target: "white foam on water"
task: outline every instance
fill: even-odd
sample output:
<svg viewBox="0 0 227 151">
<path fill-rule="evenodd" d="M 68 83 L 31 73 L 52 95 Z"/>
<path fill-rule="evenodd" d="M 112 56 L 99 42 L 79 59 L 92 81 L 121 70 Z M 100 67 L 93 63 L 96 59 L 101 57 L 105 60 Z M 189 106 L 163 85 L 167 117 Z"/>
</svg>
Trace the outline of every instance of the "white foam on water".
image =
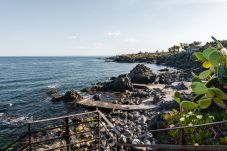
<svg viewBox="0 0 227 151">
<path fill-rule="evenodd" d="M 0 119 L 0 123 L 3 123 L 5 125 L 16 125 L 22 123 L 29 122 L 33 120 L 33 117 L 22 116 L 20 117 L 13 117 L 1 116 L 4 118 Z"/>
<path fill-rule="evenodd" d="M 0 108 L 7 109 L 8 109 L 8 108 L 13 106 L 13 103 L 9 102 L 1 102 L 0 104 Z"/>
<path fill-rule="evenodd" d="M 59 85 L 57 84 L 53 84 L 46 87 L 50 88 L 48 89 L 53 89 L 59 87 Z"/>
</svg>

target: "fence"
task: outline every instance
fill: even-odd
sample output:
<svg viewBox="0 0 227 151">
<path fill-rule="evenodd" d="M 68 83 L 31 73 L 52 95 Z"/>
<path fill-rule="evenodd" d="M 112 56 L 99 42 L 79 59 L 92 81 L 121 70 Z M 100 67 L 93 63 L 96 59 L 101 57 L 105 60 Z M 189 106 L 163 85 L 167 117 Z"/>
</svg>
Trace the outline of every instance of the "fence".
<svg viewBox="0 0 227 151">
<path fill-rule="evenodd" d="M 26 134 L 21 137 L 2 150 L 16 150 L 20 151 L 25 150 L 54 150 L 58 149 L 70 151 L 68 150 L 104 150 L 106 146 L 101 145 L 100 139 L 101 135 L 105 137 L 109 135 L 112 130 L 114 135 L 119 133 L 100 111 L 96 111 L 90 112 L 80 114 L 76 114 L 54 118 L 39 120 L 27 123 L 27 127 L 28 129 Z M 113 149 L 114 144 L 108 147 Z M 113 135 L 110 136 L 113 138 Z"/>
<path fill-rule="evenodd" d="M 151 145 L 143 144 L 128 144 L 116 142 L 119 149 L 121 146 L 121 148 L 127 150 L 156 150 L 175 151 L 179 150 L 188 151 L 227 151 L 227 120 L 223 121 L 203 124 L 197 125 L 185 126 L 169 128 L 162 129 L 150 130 L 154 136 L 154 137 L 157 141 L 156 144 L 149 144 Z M 222 141 L 220 140 L 223 139 Z M 219 144 L 221 143 L 222 145 Z"/>
<path fill-rule="evenodd" d="M 17 151 L 26 150 L 57 150 L 57 149 L 69 151 L 70 150 L 96 150 L 100 151 L 119 150 L 164 150 L 168 151 L 173 150 L 184 150 L 217 151 L 215 150 L 223 151 L 227 150 L 227 129 L 227 121 L 216 122 L 198 125 L 177 127 L 162 129 L 150 130 L 156 142 L 155 144 L 142 144 L 122 143 L 118 141 L 121 134 L 109 120 L 105 116 L 103 113 L 97 110 L 97 111 L 71 115 L 35 121 L 27 123 L 27 133 L 2 150 L 19 150 Z M 222 142 L 219 146 L 221 137 L 223 138 Z M 198 145 L 195 145 L 197 141 Z"/>
</svg>

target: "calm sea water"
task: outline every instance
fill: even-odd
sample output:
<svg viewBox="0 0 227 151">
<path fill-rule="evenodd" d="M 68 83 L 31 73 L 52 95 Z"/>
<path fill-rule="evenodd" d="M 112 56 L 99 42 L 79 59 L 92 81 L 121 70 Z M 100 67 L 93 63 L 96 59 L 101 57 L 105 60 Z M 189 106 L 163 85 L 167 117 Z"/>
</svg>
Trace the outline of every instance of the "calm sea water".
<svg viewBox="0 0 227 151">
<path fill-rule="evenodd" d="M 79 90 L 84 87 L 89 86 L 100 81 L 104 81 L 113 76 L 129 72 L 137 64 L 131 63 L 133 64 L 122 63 L 106 62 L 102 59 L 97 59 L 97 57 L 0 57 L 0 140 L 5 140 L 10 136 L 12 132 L 16 133 L 18 131 L 14 128 L 27 121 L 34 119 L 40 119 L 80 112 L 82 109 L 69 107 L 62 102 L 52 103 L 46 93 L 49 88 L 56 87 L 62 94 L 68 90 L 73 89 Z M 146 64 L 149 68 L 150 66 L 154 72 L 163 67 L 150 64 Z"/>
</svg>

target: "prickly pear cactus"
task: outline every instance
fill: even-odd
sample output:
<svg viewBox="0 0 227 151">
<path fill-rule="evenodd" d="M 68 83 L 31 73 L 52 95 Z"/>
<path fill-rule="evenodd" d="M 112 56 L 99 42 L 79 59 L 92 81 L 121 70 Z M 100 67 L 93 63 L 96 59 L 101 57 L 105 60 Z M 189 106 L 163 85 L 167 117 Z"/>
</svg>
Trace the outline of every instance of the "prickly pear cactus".
<svg viewBox="0 0 227 151">
<path fill-rule="evenodd" d="M 227 106 L 225 102 L 227 102 L 227 94 L 224 92 L 227 92 L 227 49 L 223 47 L 221 43 L 213 37 L 211 38 L 217 43 L 217 47 L 211 47 L 206 49 L 202 52 L 195 52 L 194 54 L 198 60 L 202 62 L 202 66 L 207 69 L 198 75 L 197 75 L 193 73 L 192 85 L 191 87 L 193 92 L 197 95 L 192 101 L 184 100 L 180 97 L 180 93 L 176 91 L 174 98 L 184 109 L 188 109 L 189 110 L 198 108 L 202 109 L 206 109 L 208 108 L 213 104 L 215 104 L 220 107 L 227 110 Z"/>
</svg>

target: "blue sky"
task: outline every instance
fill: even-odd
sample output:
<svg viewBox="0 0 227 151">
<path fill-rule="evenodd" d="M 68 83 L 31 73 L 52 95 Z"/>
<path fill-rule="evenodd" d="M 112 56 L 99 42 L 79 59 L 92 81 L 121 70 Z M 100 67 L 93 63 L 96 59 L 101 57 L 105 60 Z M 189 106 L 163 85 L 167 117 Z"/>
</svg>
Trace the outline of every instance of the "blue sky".
<svg viewBox="0 0 227 151">
<path fill-rule="evenodd" d="M 146 51 L 165 50 L 169 47 L 180 42 L 190 42 L 196 40 L 205 42 L 211 40 L 210 36 L 214 36 L 220 39 L 227 39 L 227 0 L 0 0 L 0 56 L 88 56 L 113 55 L 118 54 L 139 52 L 139 50 Z"/>
</svg>

